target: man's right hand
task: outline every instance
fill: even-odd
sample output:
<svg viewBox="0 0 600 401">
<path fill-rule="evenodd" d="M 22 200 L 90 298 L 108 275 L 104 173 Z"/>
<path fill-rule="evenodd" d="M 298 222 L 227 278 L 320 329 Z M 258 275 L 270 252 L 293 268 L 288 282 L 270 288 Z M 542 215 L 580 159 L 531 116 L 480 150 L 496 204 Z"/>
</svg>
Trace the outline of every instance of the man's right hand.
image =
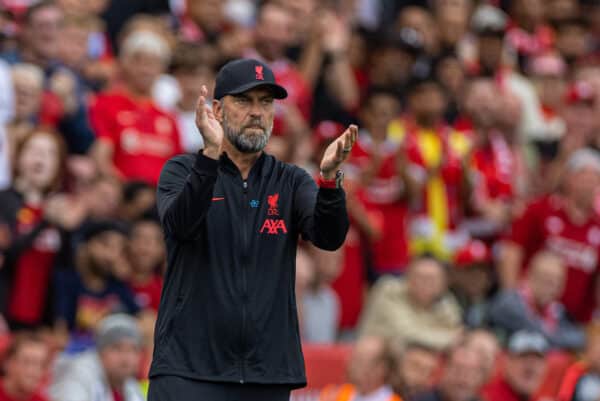
<svg viewBox="0 0 600 401">
<path fill-rule="evenodd" d="M 206 103 L 208 91 L 205 85 L 203 84 L 198 102 L 196 113 L 196 124 L 204 140 L 204 146 L 203 154 L 208 157 L 215 159 L 215 160 L 219 158 L 224 134 L 220 122 L 216 119 L 212 110 Z"/>
</svg>

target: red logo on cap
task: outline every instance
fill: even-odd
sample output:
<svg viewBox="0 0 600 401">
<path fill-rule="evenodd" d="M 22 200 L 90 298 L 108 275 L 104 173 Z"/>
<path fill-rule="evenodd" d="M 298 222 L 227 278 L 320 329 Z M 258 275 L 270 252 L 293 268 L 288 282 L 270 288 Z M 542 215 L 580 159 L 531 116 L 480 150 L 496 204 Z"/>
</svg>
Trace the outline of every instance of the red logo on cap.
<svg viewBox="0 0 600 401">
<path fill-rule="evenodd" d="M 257 65 L 256 67 L 255 65 L 256 79 L 259 80 L 264 80 L 263 71 L 263 66 Z"/>
</svg>

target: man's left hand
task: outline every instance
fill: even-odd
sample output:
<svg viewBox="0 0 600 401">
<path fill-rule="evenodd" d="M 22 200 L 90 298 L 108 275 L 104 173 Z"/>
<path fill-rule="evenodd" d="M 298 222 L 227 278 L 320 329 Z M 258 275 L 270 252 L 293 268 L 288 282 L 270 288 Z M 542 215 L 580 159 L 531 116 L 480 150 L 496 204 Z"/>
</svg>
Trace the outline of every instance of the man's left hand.
<svg viewBox="0 0 600 401">
<path fill-rule="evenodd" d="M 329 180 L 335 179 L 336 172 L 349 155 L 353 146 L 356 141 L 358 133 L 358 127 L 352 123 L 342 135 L 341 135 L 327 147 L 320 165 L 320 169 L 324 179 Z"/>
</svg>

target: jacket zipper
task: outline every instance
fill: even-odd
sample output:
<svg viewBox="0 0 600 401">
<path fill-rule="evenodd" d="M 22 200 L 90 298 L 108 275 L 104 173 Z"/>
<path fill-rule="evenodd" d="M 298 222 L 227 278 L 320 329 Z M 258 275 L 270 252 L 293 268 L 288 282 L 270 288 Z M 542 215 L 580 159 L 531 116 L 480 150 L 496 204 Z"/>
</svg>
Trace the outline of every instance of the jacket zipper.
<svg viewBox="0 0 600 401">
<path fill-rule="evenodd" d="M 247 224 L 248 184 L 247 180 L 243 180 L 243 201 L 242 224 L 242 233 L 243 237 L 242 252 L 242 350 L 241 373 L 240 383 L 243 384 L 245 380 L 245 372 L 247 345 L 246 334 L 246 304 L 248 299 L 247 292 L 247 287 L 246 266 L 248 242 Z"/>
</svg>

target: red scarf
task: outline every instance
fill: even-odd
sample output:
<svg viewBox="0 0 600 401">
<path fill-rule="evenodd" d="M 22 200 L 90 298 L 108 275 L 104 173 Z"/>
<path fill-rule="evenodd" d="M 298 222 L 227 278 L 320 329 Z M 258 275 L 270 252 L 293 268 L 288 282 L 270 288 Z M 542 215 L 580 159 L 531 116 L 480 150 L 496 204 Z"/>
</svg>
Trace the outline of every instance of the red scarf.
<svg viewBox="0 0 600 401">
<path fill-rule="evenodd" d="M 555 332 L 558 327 L 558 323 L 560 306 L 558 302 L 554 301 L 544 306 L 538 306 L 533 297 L 531 290 L 527 284 L 525 284 L 520 288 L 519 293 L 528 308 L 528 312 L 533 316 L 541 320 L 544 328 L 551 333 Z"/>
</svg>

